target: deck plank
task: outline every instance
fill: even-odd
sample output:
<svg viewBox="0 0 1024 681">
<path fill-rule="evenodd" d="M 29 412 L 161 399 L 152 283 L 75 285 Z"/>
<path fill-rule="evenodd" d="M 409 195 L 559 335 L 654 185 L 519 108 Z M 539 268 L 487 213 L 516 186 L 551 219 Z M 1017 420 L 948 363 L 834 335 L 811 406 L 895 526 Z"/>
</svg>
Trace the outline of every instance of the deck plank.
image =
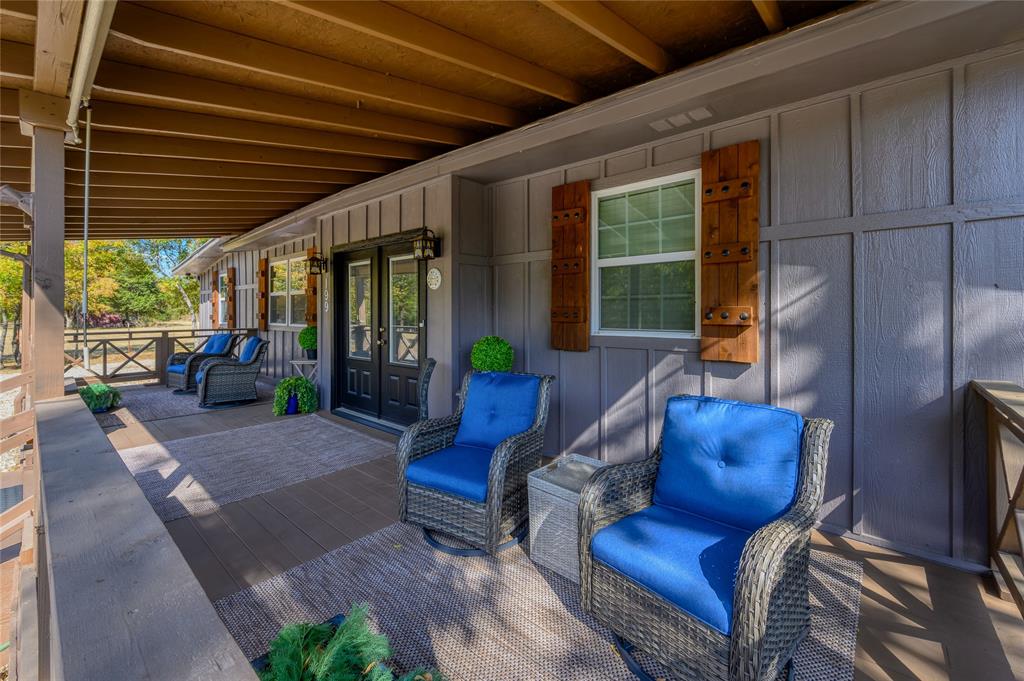
<svg viewBox="0 0 1024 681">
<path fill-rule="evenodd" d="M 326 551 L 336 548 L 350 542 L 354 538 L 347 535 L 336 528 L 330 523 L 304 504 L 285 487 L 263 495 L 262 498 L 311 538 Z"/>
<path fill-rule="evenodd" d="M 262 525 L 239 502 L 226 504 L 217 511 L 221 517 L 245 545 L 272 574 L 279 574 L 302 562 L 288 547 Z"/>
<path fill-rule="evenodd" d="M 241 588 L 217 557 L 195 527 L 191 518 L 185 517 L 166 523 L 166 528 L 202 587 L 211 601 L 235 592 Z"/>
<path fill-rule="evenodd" d="M 312 559 L 324 553 L 324 548 L 308 535 L 301 526 L 297 525 L 266 501 L 263 495 L 235 502 L 242 507 L 262 526 L 291 552 L 301 563 Z"/>
<path fill-rule="evenodd" d="M 274 574 L 242 540 L 232 529 L 219 512 L 214 512 L 193 516 L 192 520 L 199 533 L 210 547 L 229 573 L 240 586 L 250 586 L 270 577 Z"/>
</svg>

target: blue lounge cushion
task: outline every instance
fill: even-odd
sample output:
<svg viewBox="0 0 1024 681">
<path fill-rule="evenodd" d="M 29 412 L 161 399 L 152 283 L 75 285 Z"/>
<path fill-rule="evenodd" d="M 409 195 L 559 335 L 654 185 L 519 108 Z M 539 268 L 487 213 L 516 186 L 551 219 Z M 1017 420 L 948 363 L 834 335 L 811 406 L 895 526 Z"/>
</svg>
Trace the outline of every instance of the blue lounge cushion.
<svg viewBox="0 0 1024 681">
<path fill-rule="evenodd" d="M 408 466 L 406 476 L 409 482 L 463 497 L 472 501 L 482 503 L 486 501 L 489 467 L 493 450 L 469 446 L 453 445 L 411 462 Z"/>
<path fill-rule="evenodd" d="M 249 337 L 239 354 L 239 362 L 248 362 L 254 357 L 261 341 L 261 338 L 257 336 Z"/>
<path fill-rule="evenodd" d="M 225 352 L 229 344 L 231 338 L 231 334 L 223 333 L 219 333 L 211 336 L 210 337 L 204 346 L 201 351 L 210 354 L 221 354 Z"/>
<path fill-rule="evenodd" d="M 184 374 L 186 365 L 183 363 L 178 364 L 171 364 L 167 366 L 167 370 L 169 373 Z"/>
<path fill-rule="evenodd" d="M 741 529 L 714 522 L 689 513 L 655 505 L 628 516 L 598 531 L 592 539 L 592 553 L 595 559 L 677 606 L 687 613 L 726 635 L 730 634 L 736 574 L 743 548 L 751 533 Z"/>
<path fill-rule="evenodd" d="M 751 404 L 709 397 L 677 396 L 668 400 L 663 430 L 662 457 L 654 489 L 654 503 L 744 529 L 753 531 L 783 515 L 794 501 L 799 474 L 803 420 L 796 412 L 767 405 Z"/>
<path fill-rule="evenodd" d="M 470 377 L 467 396 L 459 428 L 454 440 L 456 444 L 492 450 L 506 438 L 525 431 L 531 427 L 535 418 L 540 380 L 538 376 L 497 372 L 477 372 Z"/>
</svg>

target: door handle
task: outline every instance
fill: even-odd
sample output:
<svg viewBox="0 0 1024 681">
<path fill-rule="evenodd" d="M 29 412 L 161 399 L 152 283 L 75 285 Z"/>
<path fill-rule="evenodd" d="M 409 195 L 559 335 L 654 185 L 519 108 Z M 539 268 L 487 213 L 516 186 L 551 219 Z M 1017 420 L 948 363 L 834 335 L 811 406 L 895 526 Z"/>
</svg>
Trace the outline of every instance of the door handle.
<svg viewBox="0 0 1024 681">
<path fill-rule="evenodd" d="M 376 345 L 378 346 L 382 346 L 387 345 L 387 341 L 386 337 L 383 337 L 376 340 Z"/>
</svg>

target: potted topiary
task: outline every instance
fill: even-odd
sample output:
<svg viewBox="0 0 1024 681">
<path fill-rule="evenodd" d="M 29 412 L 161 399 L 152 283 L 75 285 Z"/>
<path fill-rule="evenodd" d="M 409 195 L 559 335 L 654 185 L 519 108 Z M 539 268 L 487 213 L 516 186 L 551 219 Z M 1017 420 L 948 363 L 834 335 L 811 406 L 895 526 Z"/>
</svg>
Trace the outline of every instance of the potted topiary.
<svg viewBox="0 0 1024 681">
<path fill-rule="evenodd" d="M 273 408 L 273 414 L 280 415 L 302 413 L 314 413 L 318 408 L 318 394 L 315 385 L 308 379 L 303 376 L 291 376 L 283 379 L 276 385 Z"/>
<path fill-rule="evenodd" d="M 308 359 L 313 360 L 317 359 L 317 326 L 307 326 L 299 333 L 298 340 L 298 344 L 305 352 Z"/>
<path fill-rule="evenodd" d="M 93 413 L 103 413 L 119 405 L 121 401 L 121 393 L 116 389 L 101 383 L 96 384 L 90 384 L 79 388 L 78 391 L 80 396 Z"/>
<path fill-rule="evenodd" d="M 471 364 L 476 371 L 488 371 L 507 372 L 512 370 L 514 359 L 514 351 L 509 342 L 498 336 L 484 336 L 474 343 L 471 353 Z"/>
</svg>

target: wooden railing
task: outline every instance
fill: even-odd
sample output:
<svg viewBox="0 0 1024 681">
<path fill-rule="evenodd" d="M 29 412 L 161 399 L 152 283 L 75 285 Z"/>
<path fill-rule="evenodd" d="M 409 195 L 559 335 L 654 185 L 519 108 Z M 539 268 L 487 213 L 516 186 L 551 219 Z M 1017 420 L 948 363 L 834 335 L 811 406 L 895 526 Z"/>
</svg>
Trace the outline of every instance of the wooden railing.
<svg viewBox="0 0 1024 681">
<path fill-rule="evenodd" d="M 986 413 L 988 487 L 989 491 L 988 524 L 989 556 L 997 584 L 1002 592 L 1011 596 L 1024 616 L 1024 498 L 1024 388 L 1013 383 L 1000 381 L 973 381 L 971 389 L 984 401 Z"/>
<path fill-rule="evenodd" d="M 89 360 L 87 367 L 82 347 L 85 336 L 80 329 L 65 330 L 64 339 L 65 375 L 77 375 L 87 378 L 92 377 L 110 382 L 155 379 L 162 381 L 167 360 L 174 352 L 191 352 L 211 334 L 219 332 L 253 335 L 258 331 L 254 328 L 218 329 L 104 329 L 89 329 L 87 336 Z"/>
</svg>

